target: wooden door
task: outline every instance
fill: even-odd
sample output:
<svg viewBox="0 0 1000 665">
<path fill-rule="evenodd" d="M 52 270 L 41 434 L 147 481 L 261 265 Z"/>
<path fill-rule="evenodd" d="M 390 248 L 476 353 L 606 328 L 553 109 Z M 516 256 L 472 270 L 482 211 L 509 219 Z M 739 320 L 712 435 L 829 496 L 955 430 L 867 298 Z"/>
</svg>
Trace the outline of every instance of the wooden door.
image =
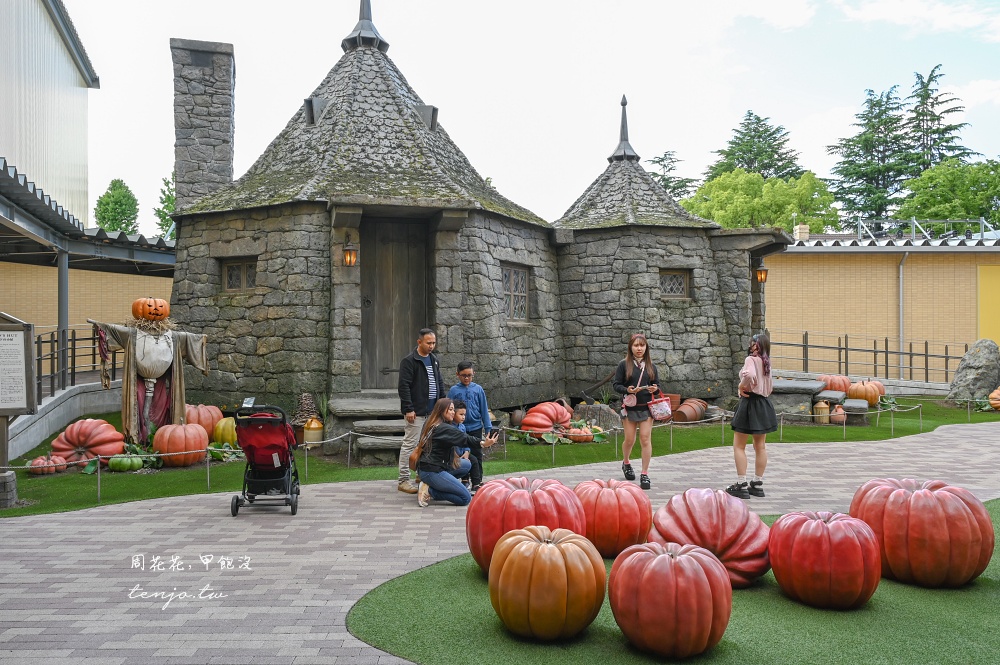
<svg viewBox="0 0 1000 665">
<path fill-rule="evenodd" d="M 423 222 L 416 222 L 363 219 L 360 230 L 362 366 L 362 388 L 397 388 L 400 360 L 415 347 L 418 330 L 428 326 L 428 280 L 427 225 Z"/>
</svg>

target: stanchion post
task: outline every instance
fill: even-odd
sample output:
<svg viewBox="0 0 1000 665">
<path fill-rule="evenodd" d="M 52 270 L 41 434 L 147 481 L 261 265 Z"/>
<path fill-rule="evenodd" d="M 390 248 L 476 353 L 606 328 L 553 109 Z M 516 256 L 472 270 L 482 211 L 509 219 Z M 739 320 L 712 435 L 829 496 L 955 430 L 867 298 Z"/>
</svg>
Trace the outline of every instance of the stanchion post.
<svg viewBox="0 0 1000 665">
<path fill-rule="evenodd" d="M 618 432 L 617 427 L 614 431 L 615 449 L 615 458 L 617 461 L 618 457 Z"/>
<path fill-rule="evenodd" d="M 846 425 L 847 419 L 846 412 L 845 412 L 843 421 L 842 426 L 843 434 L 843 438 L 846 442 Z"/>
<path fill-rule="evenodd" d="M 784 414 L 783 412 L 780 416 L 779 431 L 779 441 L 783 441 L 783 428 Z"/>
<path fill-rule="evenodd" d="M 920 433 L 922 433 L 922 403 L 918 405 L 919 418 L 920 428 Z"/>
<path fill-rule="evenodd" d="M 673 421 L 672 418 L 669 425 L 670 441 L 670 450 L 672 453 L 673 445 Z"/>
<path fill-rule="evenodd" d="M 100 504 L 101 502 L 101 455 L 96 455 L 97 463 L 97 503 Z"/>
<path fill-rule="evenodd" d="M 305 480 L 308 480 L 308 457 L 309 449 L 308 445 L 304 446 L 305 454 L 305 459 L 304 476 Z"/>
<path fill-rule="evenodd" d="M 351 458 L 353 438 L 353 431 L 349 431 L 346 436 L 347 440 L 348 451 L 347 464 L 349 470 L 351 467 Z"/>
<path fill-rule="evenodd" d="M 721 436 L 720 441 L 723 446 L 725 445 L 725 416 L 723 415 L 720 420 L 721 428 Z"/>
<path fill-rule="evenodd" d="M 890 415 L 891 429 L 890 433 L 894 438 L 894 409 L 890 408 Z"/>
<path fill-rule="evenodd" d="M 554 469 L 555 465 L 555 450 L 556 442 L 552 442 L 552 466 Z"/>
<path fill-rule="evenodd" d="M 971 422 L 971 401 L 970 399 L 966 399 L 967 405 L 967 414 L 968 422 L 972 423 Z"/>
<path fill-rule="evenodd" d="M 211 456 L 210 451 L 206 448 L 206 476 L 207 488 L 210 492 L 211 485 L 210 484 L 210 464 Z"/>
</svg>

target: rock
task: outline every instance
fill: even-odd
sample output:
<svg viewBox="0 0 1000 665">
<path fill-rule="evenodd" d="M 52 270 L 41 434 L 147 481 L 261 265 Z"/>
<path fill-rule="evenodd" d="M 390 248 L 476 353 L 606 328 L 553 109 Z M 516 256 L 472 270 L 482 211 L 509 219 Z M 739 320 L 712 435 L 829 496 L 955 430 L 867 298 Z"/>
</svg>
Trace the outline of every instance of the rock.
<svg viewBox="0 0 1000 665">
<path fill-rule="evenodd" d="M 620 415 L 607 405 L 603 404 L 597 404 L 589 405 L 581 403 L 576 406 L 572 416 L 574 420 L 585 420 L 586 422 L 595 424 L 605 430 L 622 427 L 622 423 Z"/>
<path fill-rule="evenodd" d="M 1000 348 L 992 339 L 979 339 L 964 356 L 955 373 L 947 399 L 953 401 L 984 398 L 1000 384 Z"/>
</svg>

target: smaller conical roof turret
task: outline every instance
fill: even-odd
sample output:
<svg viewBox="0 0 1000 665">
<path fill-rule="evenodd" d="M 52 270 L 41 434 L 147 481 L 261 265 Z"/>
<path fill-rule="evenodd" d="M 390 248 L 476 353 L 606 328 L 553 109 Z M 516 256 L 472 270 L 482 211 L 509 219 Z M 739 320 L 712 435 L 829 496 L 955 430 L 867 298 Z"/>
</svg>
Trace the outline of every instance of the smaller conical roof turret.
<svg viewBox="0 0 1000 665">
<path fill-rule="evenodd" d="M 359 21 L 352 32 L 342 41 L 342 47 L 345 52 L 364 46 L 373 46 L 383 53 L 388 50 L 389 44 L 377 31 L 372 21 L 371 0 L 361 0 Z"/>
<path fill-rule="evenodd" d="M 620 136 L 620 141 L 614 153 L 607 158 L 609 162 L 625 160 L 639 161 L 639 157 L 630 144 L 628 138 L 627 113 L 626 115 L 627 100 L 624 94 L 621 101 L 622 110 L 621 113 Z"/>
</svg>

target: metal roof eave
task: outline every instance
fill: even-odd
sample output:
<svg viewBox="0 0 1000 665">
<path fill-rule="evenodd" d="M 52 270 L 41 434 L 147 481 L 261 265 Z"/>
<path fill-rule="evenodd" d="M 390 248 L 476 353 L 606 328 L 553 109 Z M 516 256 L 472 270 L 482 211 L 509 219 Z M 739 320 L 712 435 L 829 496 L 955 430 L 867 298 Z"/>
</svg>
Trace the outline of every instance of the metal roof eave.
<svg viewBox="0 0 1000 665">
<path fill-rule="evenodd" d="M 785 251 L 789 253 L 918 253 L 929 252 L 933 253 L 952 252 L 985 252 L 1000 251 L 1000 241 L 994 240 L 975 240 L 953 244 L 916 244 L 882 245 L 867 245 L 854 243 L 847 245 L 814 245 L 792 244 L 787 247 Z"/>
<path fill-rule="evenodd" d="M 99 78 L 96 72 L 62 1 L 58 0 L 42 0 L 42 3 L 49 15 L 77 68 L 88 88 L 96 89 L 100 88 Z"/>
</svg>

